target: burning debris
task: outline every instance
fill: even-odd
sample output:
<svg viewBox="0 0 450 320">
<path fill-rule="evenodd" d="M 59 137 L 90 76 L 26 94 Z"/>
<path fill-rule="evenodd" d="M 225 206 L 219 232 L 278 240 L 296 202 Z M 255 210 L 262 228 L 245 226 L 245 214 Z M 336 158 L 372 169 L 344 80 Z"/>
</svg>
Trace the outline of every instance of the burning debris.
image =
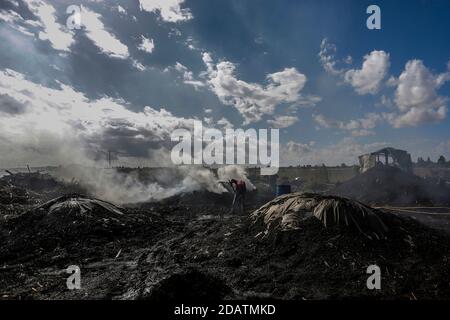
<svg viewBox="0 0 450 320">
<path fill-rule="evenodd" d="M 263 206 L 259 209 L 252 213 L 251 217 L 256 225 L 262 223 L 268 227 L 264 232 L 266 235 L 271 232 L 300 229 L 301 221 L 309 218 L 313 216 L 321 221 L 325 227 L 349 227 L 357 230 L 362 234 L 370 239 L 374 238 L 379 239 L 384 238 L 388 229 L 378 215 L 376 210 L 369 207 L 361 203 L 344 198 L 306 193 L 294 193 L 281 196 Z"/>
</svg>

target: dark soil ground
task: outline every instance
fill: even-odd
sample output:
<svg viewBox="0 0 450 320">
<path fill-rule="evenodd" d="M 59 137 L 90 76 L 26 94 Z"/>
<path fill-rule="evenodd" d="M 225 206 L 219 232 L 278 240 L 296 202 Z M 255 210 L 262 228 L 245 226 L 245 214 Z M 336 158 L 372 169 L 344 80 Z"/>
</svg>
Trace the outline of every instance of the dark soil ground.
<svg viewBox="0 0 450 320">
<path fill-rule="evenodd" d="M 109 227 L 81 225 L 84 232 L 65 229 L 65 234 L 58 231 L 53 222 L 50 229 L 39 223 L 39 217 L 21 217 L 3 222 L 0 255 L 1 270 L 0 293 L 3 299 L 149 299 L 157 301 L 167 299 L 204 299 L 233 298 L 330 299 L 364 298 L 385 299 L 450 299 L 450 238 L 409 219 L 400 219 L 388 213 L 382 216 L 391 231 L 386 241 L 371 241 L 351 231 L 325 229 L 316 218 L 310 218 L 303 223 L 301 230 L 273 234 L 263 240 L 254 239 L 261 227 L 250 224 L 247 216 L 225 216 L 224 220 L 216 217 L 217 211 L 208 216 L 197 214 L 197 207 L 170 208 L 170 213 L 155 206 L 152 210 L 129 209 L 127 224 L 109 233 Z M 66 267 L 77 264 L 81 269 L 82 289 L 69 291 L 66 286 Z M 382 290 L 368 290 L 366 268 L 372 264 L 379 265 L 382 273 Z"/>
<path fill-rule="evenodd" d="M 143 204 L 119 208 L 124 214 L 108 216 L 104 211 L 91 211 L 81 214 L 72 211 L 65 214 L 58 211 L 51 214 L 44 209 L 27 211 L 32 205 L 16 206 L 16 213 L 0 211 L 0 299 L 148 299 L 154 301 L 169 300 L 264 299 L 270 298 L 289 299 L 450 299 L 450 236 L 443 231 L 432 229 L 412 219 L 384 211 L 380 216 L 389 229 L 387 239 L 381 241 L 369 240 L 358 233 L 347 229 L 325 229 L 314 216 L 303 221 L 300 230 L 270 233 L 265 239 L 254 237 L 266 226 L 251 224 L 248 214 L 258 207 L 263 196 L 252 196 L 246 214 L 228 216 L 228 198 L 211 198 L 205 193 L 195 193 L 172 198 L 164 202 Z M 381 270 L 381 290 L 367 290 L 367 266 L 377 264 Z M 66 267 L 77 264 L 81 270 L 81 290 L 68 290 Z"/>
</svg>

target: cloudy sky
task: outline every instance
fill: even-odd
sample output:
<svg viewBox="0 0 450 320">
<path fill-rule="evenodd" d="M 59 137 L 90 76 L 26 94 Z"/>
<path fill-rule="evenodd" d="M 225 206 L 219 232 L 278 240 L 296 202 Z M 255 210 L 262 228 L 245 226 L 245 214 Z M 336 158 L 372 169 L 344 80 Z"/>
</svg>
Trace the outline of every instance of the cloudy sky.
<svg viewBox="0 0 450 320">
<path fill-rule="evenodd" d="M 113 150 L 124 162 L 147 165 L 146 159 L 160 159 L 172 131 L 177 128 L 190 126 L 193 119 L 202 120 L 205 125 L 216 128 L 280 128 L 282 164 L 325 164 L 355 163 L 357 155 L 385 146 L 393 146 L 410 151 L 414 158 L 431 156 L 435 160 L 440 153 L 450 159 L 450 145 L 448 109 L 450 91 L 450 2 L 446 0 L 386 1 L 310 0 L 306 1 L 178 0 L 53 0 L 1 0 L 0 8 L 0 166 L 38 165 L 75 162 L 80 153 L 102 160 L 106 150 Z M 375 2 L 381 9 L 381 30 L 368 30 L 366 8 Z M 80 22 L 72 14 L 72 8 L 81 8 Z"/>
</svg>

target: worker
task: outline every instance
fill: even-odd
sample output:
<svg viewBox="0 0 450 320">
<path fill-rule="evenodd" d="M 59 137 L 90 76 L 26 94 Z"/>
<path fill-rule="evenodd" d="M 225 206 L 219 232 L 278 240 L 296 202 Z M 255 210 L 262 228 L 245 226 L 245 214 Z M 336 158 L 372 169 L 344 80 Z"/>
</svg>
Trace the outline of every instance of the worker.
<svg viewBox="0 0 450 320">
<path fill-rule="evenodd" d="M 246 189 L 246 185 L 244 181 L 240 180 L 238 181 L 232 178 L 229 182 L 233 190 L 234 194 L 234 196 L 232 206 L 230 213 L 231 214 L 235 213 L 236 210 L 241 213 L 244 213 L 244 204 Z"/>
</svg>

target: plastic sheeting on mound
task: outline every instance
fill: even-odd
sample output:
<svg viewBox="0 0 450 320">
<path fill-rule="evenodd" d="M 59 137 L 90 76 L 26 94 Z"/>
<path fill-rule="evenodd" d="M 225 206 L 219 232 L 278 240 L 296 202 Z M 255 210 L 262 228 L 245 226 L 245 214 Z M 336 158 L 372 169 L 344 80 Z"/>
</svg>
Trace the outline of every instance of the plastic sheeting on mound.
<svg viewBox="0 0 450 320">
<path fill-rule="evenodd" d="M 278 197 L 252 213 L 251 217 L 255 225 L 261 223 L 267 227 L 264 232 L 257 235 L 266 235 L 275 230 L 285 231 L 301 229 L 302 221 L 309 218 L 314 217 L 321 221 L 325 227 L 345 227 L 354 228 L 369 239 L 380 239 L 384 238 L 388 229 L 381 219 L 378 215 L 376 210 L 361 203 L 348 199 L 335 196 L 330 196 L 308 193 L 293 193 Z"/>
</svg>

